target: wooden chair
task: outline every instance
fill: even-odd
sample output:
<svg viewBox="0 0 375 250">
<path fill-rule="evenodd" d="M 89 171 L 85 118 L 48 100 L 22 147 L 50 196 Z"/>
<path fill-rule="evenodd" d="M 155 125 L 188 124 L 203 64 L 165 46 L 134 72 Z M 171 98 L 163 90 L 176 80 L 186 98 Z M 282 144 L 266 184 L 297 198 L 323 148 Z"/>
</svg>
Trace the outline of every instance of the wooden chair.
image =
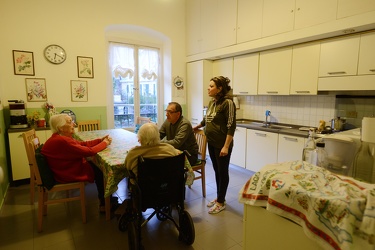
<svg viewBox="0 0 375 250">
<path fill-rule="evenodd" d="M 137 133 L 138 133 L 138 129 L 139 131 L 140 126 L 146 123 L 150 123 L 151 122 L 151 118 L 147 117 L 141 117 L 137 116 L 136 119 L 134 132 Z"/>
<path fill-rule="evenodd" d="M 78 122 L 78 131 L 85 131 L 100 130 L 100 120 L 89 120 L 87 121 L 82 121 Z"/>
<path fill-rule="evenodd" d="M 147 117 L 143 117 L 137 116 L 136 121 L 135 125 L 136 124 L 137 124 L 141 125 L 145 123 L 149 123 L 151 122 L 151 118 Z"/>
<path fill-rule="evenodd" d="M 46 164 L 46 160 L 42 154 L 38 152 L 40 144 L 38 140 L 34 140 L 28 144 L 28 151 L 31 152 L 32 157 L 32 161 L 30 166 L 34 171 L 36 183 L 38 187 L 38 232 L 42 231 L 43 220 L 43 216 L 47 216 L 47 205 L 59 203 L 62 203 L 79 200 L 81 203 L 82 220 L 84 224 L 86 222 L 85 193 L 85 182 L 78 182 L 63 184 L 51 184 L 51 178 L 53 181 L 53 175 L 51 171 Z M 53 199 L 49 199 L 49 194 L 52 193 L 60 192 L 65 191 L 67 197 L 59 197 L 59 195 L 54 195 Z M 70 190 L 75 190 L 79 188 L 79 195 L 70 197 L 68 195 Z M 37 151 L 34 149 L 37 148 Z"/>
<path fill-rule="evenodd" d="M 192 166 L 191 166 L 195 173 L 198 173 L 194 179 L 194 180 L 201 179 L 202 181 L 202 191 L 203 197 L 206 197 L 206 193 L 205 174 L 206 156 L 207 140 L 203 130 L 197 130 L 199 131 L 194 131 L 198 146 L 198 158 L 200 159 L 200 163 L 196 165 Z M 191 188 L 191 186 L 188 187 Z"/>
<path fill-rule="evenodd" d="M 38 143 L 39 143 L 39 138 L 36 136 L 35 129 L 30 129 L 32 130 L 27 131 L 22 134 L 25 147 L 28 159 L 29 167 L 32 161 L 32 152 L 29 152 L 29 149 L 28 144 L 36 139 L 35 141 Z M 36 183 L 34 171 L 32 167 L 30 167 L 30 204 L 34 204 L 35 198 L 35 187 Z"/>
</svg>

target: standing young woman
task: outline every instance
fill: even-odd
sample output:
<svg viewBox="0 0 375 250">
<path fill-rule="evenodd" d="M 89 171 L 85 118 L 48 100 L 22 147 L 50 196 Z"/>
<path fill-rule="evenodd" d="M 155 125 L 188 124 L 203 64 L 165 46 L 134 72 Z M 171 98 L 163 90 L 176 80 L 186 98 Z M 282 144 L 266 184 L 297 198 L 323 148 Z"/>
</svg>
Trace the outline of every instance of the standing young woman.
<svg viewBox="0 0 375 250">
<path fill-rule="evenodd" d="M 232 97 L 228 92 L 232 89 L 229 85 L 231 79 L 221 76 L 211 78 L 209 85 L 208 94 L 212 99 L 209 103 L 206 115 L 199 125 L 195 126 L 194 131 L 205 126 L 204 130 L 207 138 L 209 154 L 214 168 L 217 190 L 217 198 L 209 202 L 206 206 L 210 207 L 208 213 L 215 214 L 220 212 L 225 209 L 225 198 L 229 182 L 229 166 L 230 158 L 233 146 L 233 138 L 236 127 L 236 108 L 233 102 Z"/>
</svg>

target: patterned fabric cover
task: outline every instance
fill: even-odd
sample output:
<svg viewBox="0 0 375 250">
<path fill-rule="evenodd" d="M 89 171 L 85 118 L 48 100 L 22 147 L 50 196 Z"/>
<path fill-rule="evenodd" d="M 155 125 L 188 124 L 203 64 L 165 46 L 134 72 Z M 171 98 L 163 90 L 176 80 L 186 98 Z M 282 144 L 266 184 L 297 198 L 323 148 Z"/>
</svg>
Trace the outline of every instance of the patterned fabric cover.
<svg viewBox="0 0 375 250">
<path fill-rule="evenodd" d="M 245 204 L 265 207 L 269 211 L 292 220 L 302 226 L 306 235 L 315 240 L 325 249 L 375 249 L 375 185 L 361 182 L 349 177 L 336 175 L 322 168 L 300 161 L 295 161 L 278 164 L 271 164 L 265 166 L 251 177 L 241 189 L 239 195 L 239 201 Z"/>
</svg>

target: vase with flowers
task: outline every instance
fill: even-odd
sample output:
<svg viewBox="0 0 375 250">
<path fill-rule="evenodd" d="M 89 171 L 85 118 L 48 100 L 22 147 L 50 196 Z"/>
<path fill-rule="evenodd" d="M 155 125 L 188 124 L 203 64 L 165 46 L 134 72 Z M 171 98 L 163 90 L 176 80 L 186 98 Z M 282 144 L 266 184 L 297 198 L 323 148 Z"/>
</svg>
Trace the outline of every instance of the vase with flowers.
<svg viewBox="0 0 375 250">
<path fill-rule="evenodd" d="M 57 114 L 56 110 L 54 106 L 51 102 L 46 102 L 44 106 L 47 111 L 46 117 L 46 121 L 50 122 L 49 121 L 49 118 L 54 115 Z"/>
</svg>

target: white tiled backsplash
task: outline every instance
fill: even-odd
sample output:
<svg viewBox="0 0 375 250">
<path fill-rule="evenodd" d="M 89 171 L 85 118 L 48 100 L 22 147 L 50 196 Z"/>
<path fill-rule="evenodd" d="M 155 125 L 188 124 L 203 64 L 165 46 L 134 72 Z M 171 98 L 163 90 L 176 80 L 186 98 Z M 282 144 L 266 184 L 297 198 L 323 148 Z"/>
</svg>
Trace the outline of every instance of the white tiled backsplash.
<svg viewBox="0 0 375 250">
<path fill-rule="evenodd" d="M 237 119 L 246 118 L 244 119 L 265 120 L 265 110 L 271 110 L 271 117 L 270 121 L 274 122 L 318 127 L 320 120 L 325 120 L 328 126 L 330 121 L 335 115 L 335 95 L 329 95 L 327 96 L 239 96 L 240 104 L 240 108 L 237 112 Z"/>
<path fill-rule="evenodd" d="M 347 123 L 354 127 L 361 127 L 362 116 L 374 116 L 375 112 L 375 97 L 358 97 L 354 96 L 349 98 L 336 98 L 336 95 L 318 95 L 316 96 L 238 96 L 241 108 L 237 110 L 237 119 L 245 118 L 243 119 L 265 120 L 265 112 L 267 109 L 271 111 L 271 122 L 275 122 L 282 123 L 318 127 L 320 120 L 326 121 L 326 125 L 330 125 L 331 119 L 337 116 L 346 117 Z"/>
</svg>

